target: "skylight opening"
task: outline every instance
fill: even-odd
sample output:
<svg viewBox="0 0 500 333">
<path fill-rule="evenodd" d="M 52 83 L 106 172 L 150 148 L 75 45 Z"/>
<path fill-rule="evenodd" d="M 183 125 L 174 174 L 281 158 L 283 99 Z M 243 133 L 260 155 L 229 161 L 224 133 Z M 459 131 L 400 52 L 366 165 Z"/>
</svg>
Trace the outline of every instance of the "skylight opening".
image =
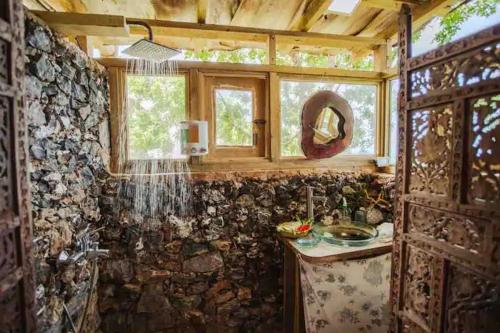
<svg viewBox="0 0 500 333">
<path fill-rule="evenodd" d="M 328 8 L 329 11 L 339 14 L 344 15 L 351 15 L 353 12 L 357 7 L 360 2 L 360 0 L 333 0 L 329 7 Z"/>
</svg>

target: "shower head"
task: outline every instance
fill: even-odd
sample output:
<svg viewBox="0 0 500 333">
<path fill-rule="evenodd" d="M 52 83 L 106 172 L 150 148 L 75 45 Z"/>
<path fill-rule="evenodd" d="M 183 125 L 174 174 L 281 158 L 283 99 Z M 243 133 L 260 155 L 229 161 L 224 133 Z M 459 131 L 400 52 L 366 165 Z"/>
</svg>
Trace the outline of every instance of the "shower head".
<svg viewBox="0 0 500 333">
<path fill-rule="evenodd" d="M 153 41 L 153 33 L 151 27 L 147 23 L 140 21 L 131 20 L 127 20 L 127 24 L 132 25 L 139 25 L 145 27 L 148 31 L 149 35 L 149 39 L 142 39 L 136 42 L 132 45 L 123 51 L 122 53 L 135 57 L 158 63 L 164 62 L 165 61 L 180 53 L 178 50 L 164 46 Z"/>
</svg>

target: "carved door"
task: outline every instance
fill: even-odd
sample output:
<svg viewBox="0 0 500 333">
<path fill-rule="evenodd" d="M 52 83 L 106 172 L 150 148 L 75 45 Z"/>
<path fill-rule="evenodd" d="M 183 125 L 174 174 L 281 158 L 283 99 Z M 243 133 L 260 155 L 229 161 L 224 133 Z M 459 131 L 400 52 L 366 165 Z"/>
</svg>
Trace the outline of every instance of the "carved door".
<svg viewBox="0 0 500 333">
<path fill-rule="evenodd" d="M 0 7 L 0 333 L 35 332 L 34 301 L 33 264 L 30 258 L 31 242 L 31 232 L 29 202 L 29 192 L 27 176 L 26 125 L 23 103 L 24 91 L 24 14 L 21 0 L 0 0 Z"/>
<path fill-rule="evenodd" d="M 396 219 L 391 294 L 393 317 L 393 332 L 456 332 L 487 333 L 500 332 L 500 77 L 500 25 L 491 28 L 418 57 L 411 57 L 411 15 L 407 6 L 403 6 L 400 18 L 399 35 L 400 85 L 399 108 L 399 146 L 398 150 Z"/>
</svg>

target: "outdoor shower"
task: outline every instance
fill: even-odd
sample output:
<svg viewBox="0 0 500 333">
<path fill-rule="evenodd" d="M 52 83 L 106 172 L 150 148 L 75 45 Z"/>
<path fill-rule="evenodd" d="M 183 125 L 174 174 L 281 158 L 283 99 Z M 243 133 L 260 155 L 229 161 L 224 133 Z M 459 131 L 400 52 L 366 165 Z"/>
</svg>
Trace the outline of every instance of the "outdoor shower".
<svg viewBox="0 0 500 333">
<path fill-rule="evenodd" d="M 144 22 L 136 20 L 127 19 L 126 22 L 129 25 L 139 25 L 145 27 L 148 31 L 148 39 L 143 38 L 136 42 L 132 45 L 123 51 L 123 53 L 134 57 L 143 59 L 158 63 L 164 62 L 165 61 L 180 53 L 180 51 L 154 42 L 153 39 L 153 32 L 151 26 Z"/>
</svg>

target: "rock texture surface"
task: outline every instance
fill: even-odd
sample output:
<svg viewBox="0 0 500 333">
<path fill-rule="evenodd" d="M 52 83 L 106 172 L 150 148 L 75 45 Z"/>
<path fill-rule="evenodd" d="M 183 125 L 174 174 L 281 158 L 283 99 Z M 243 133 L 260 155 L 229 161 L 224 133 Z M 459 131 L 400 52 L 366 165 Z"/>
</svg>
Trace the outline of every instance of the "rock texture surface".
<svg viewBox="0 0 500 333">
<path fill-rule="evenodd" d="M 279 332 L 282 318 L 282 251 L 274 229 L 277 224 L 306 214 L 306 186 L 313 186 L 316 195 L 327 196 L 326 204 L 315 207 L 319 218 L 332 215 L 341 204 L 343 196 L 356 207 L 370 207 L 380 210 L 386 220 L 392 220 L 391 205 L 373 204 L 372 200 L 365 199 L 364 190 L 374 199 L 382 192 L 386 201 L 391 201 L 393 184 L 392 179 L 363 174 L 325 172 L 327 173 L 267 175 L 259 178 L 235 176 L 220 180 L 199 180 L 192 183 L 193 200 L 189 215 L 180 217 L 164 216 L 149 220 L 147 216 L 135 216 L 125 200 L 117 199 L 116 194 L 119 180 L 115 179 L 107 183 L 100 201 L 105 229 L 103 233 L 104 246 L 112 250 L 112 258 L 102 263 L 99 293 L 99 308 L 102 319 L 101 329 L 106 333 L 141 332 Z M 158 226 L 151 230 L 150 225 Z"/>
<path fill-rule="evenodd" d="M 90 224 L 94 224 L 100 219 L 99 200 L 100 189 L 106 177 L 105 167 L 109 153 L 109 143 L 98 140 L 108 128 L 108 90 L 107 75 L 103 68 L 92 61 L 75 46 L 54 35 L 45 25 L 30 16 L 26 20 L 26 103 L 28 108 L 30 153 L 31 160 L 30 171 L 35 247 L 38 310 L 40 331 L 58 332 L 62 330 L 63 318 L 63 301 L 74 311 L 81 313 L 86 300 L 90 274 L 90 265 L 85 259 L 74 264 L 58 265 L 55 260 L 65 250 L 70 256 L 75 248 L 75 235 Z M 88 332 L 94 332 L 98 321 L 94 315 L 89 322 Z"/>
</svg>

